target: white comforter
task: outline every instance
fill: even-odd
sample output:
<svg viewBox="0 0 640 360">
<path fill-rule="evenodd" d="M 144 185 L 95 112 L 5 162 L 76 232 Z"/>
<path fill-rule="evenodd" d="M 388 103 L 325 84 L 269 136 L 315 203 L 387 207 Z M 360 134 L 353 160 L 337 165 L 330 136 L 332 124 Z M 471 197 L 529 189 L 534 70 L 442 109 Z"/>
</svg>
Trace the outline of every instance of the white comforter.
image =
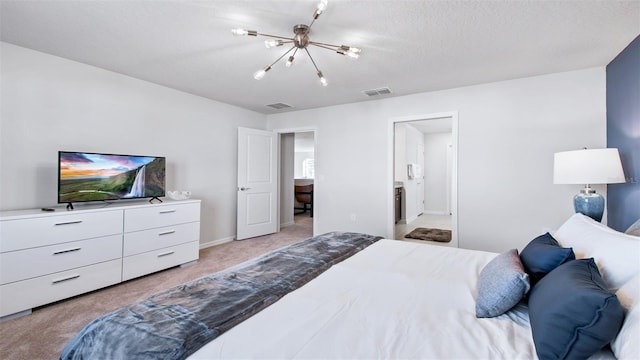
<svg viewBox="0 0 640 360">
<path fill-rule="evenodd" d="M 189 359 L 301 359 L 305 358 L 324 359 L 452 359 L 475 358 L 532 359 L 536 357 L 525 307 L 517 308 L 497 318 L 479 319 L 475 317 L 476 280 L 480 270 L 497 254 L 392 240 L 381 240 L 347 260 L 334 266 L 317 278 L 216 339 L 192 355 Z"/>
</svg>

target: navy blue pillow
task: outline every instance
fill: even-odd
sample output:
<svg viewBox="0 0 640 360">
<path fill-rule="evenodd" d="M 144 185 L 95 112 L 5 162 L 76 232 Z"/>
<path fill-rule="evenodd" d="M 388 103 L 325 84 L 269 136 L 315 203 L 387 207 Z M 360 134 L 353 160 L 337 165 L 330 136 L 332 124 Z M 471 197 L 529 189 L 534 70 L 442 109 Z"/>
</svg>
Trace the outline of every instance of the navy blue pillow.
<svg viewBox="0 0 640 360">
<path fill-rule="evenodd" d="M 602 279 L 594 260 L 594 258 L 570 261 L 559 266 L 548 274 L 531 290 L 528 301 L 530 322 L 537 354 L 541 360 L 552 359 L 585 359 L 595 353 L 610 342 L 618 332 L 624 319 L 623 309 L 617 297 L 610 292 Z"/>
<path fill-rule="evenodd" d="M 536 283 L 548 273 L 560 265 L 571 260 L 575 260 L 575 255 L 572 248 L 562 248 L 557 241 L 547 232 L 543 235 L 539 236 L 531 241 L 520 253 L 520 258 L 525 270 L 529 276 L 532 287 Z"/>
</svg>

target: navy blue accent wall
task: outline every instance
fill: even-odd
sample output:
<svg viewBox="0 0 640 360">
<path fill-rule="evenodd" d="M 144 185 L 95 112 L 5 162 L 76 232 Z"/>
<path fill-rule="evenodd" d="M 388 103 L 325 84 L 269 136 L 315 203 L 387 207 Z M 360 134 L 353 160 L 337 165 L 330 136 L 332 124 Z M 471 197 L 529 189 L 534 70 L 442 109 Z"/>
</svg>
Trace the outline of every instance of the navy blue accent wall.
<svg viewBox="0 0 640 360">
<path fill-rule="evenodd" d="M 635 221 L 640 218 L 640 36 L 638 36 L 606 67 L 607 117 L 607 147 L 619 149 L 627 182 L 623 184 L 609 184 L 607 190 L 607 209 L 608 215 L 607 222 L 610 227 L 623 232 Z"/>
</svg>

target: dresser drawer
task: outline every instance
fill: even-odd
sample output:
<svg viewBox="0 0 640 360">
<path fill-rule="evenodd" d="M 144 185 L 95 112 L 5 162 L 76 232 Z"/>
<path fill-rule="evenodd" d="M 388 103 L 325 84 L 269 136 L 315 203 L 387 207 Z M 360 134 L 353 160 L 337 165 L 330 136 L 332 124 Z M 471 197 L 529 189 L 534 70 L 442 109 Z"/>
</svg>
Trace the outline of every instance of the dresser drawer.
<svg viewBox="0 0 640 360">
<path fill-rule="evenodd" d="M 149 229 L 184 223 L 200 221 L 200 203 L 198 203 L 155 205 L 142 208 L 130 209 L 125 210 L 124 221 L 124 231 L 129 232 Z"/>
<path fill-rule="evenodd" d="M 4 284 L 76 268 L 100 262 L 122 258 L 122 234 L 110 236 L 29 249 L 10 252 L 0 254 L 0 284 Z"/>
<path fill-rule="evenodd" d="M 127 257 L 123 258 L 123 281 L 131 279 L 154 272 L 192 261 L 197 260 L 199 256 L 199 241 L 192 242 L 169 247 Z"/>
<path fill-rule="evenodd" d="M 0 222 L 0 252 L 5 252 L 74 241 L 111 235 L 122 233 L 123 210 L 88 212 L 80 212 L 73 214 L 55 215 L 13 220 L 7 220 Z"/>
<path fill-rule="evenodd" d="M 124 233 L 124 246 L 123 255 L 128 256 L 176 245 L 199 240 L 200 222 L 192 222 L 190 223 L 182 224 L 128 233 Z"/>
<path fill-rule="evenodd" d="M 56 301 L 121 282 L 121 259 L 110 261 L 49 275 L 12 283 L 0 286 L 0 316 L 4 316 Z"/>
</svg>

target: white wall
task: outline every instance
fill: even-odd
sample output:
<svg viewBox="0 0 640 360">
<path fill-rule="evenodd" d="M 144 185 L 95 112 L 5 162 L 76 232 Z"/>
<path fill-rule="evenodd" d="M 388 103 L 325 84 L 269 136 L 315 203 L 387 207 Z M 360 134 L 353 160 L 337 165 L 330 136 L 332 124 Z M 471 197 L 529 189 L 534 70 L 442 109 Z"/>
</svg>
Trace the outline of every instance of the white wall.
<svg viewBox="0 0 640 360">
<path fill-rule="evenodd" d="M 424 135 L 425 152 L 424 177 L 425 195 L 424 202 L 425 206 L 424 213 L 431 214 L 445 215 L 449 213 L 448 204 L 449 190 L 447 173 L 451 166 L 447 161 L 447 149 L 452 143 L 452 133 L 433 133 Z"/>
<path fill-rule="evenodd" d="M 458 218 L 460 247 L 496 251 L 503 251 L 515 246 L 520 249 L 530 240 L 545 230 L 556 228 L 573 213 L 572 198 L 581 186 L 552 185 L 553 152 L 585 147 L 605 147 L 605 69 L 600 67 L 582 70 L 385 99 L 267 116 L 268 128 L 275 129 L 308 126 L 317 128 L 316 159 L 316 194 L 319 199 L 316 204 L 315 233 L 337 230 L 363 232 L 386 236 L 393 235 L 393 206 L 392 202 L 393 162 L 392 119 L 452 111 L 458 111 Z M 597 192 L 606 193 L 601 187 Z"/>
<path fill-rule="evenodd" d="M 264 115 L 90 66 L 5 43 L 0 43 L 1 61 L 0 180 L 0 210 L 53 206 L 57 200 L 57 151 L 62 150 L 167 156 L 167 189 L 192 190 L 194 198 L 202 199 L 201 243 L 234 237 L 236 228 L 237 126 L 265 129 Z"/>
<path fill-rule="evenodd" d="M 407 177 L 407 170 L 406 147 L 406 128 L 405 124 L 401 123 L 396 123 L 394 127 L 394 181 L 402 182 L 406 181 Z"/>
<path fill-rule="evenodd" d="M 394 177 L 395 179 L 403 182 L 402 215 L 402 219 L 408 223 L 413 221 L 424 211 L 424 172 L 420 173 L 420 177 L 415 177 L 409 180 L 407 167 L 409 163 L 418 164 L 424 169 L 423 153 L 419 156 L 418 152 L 424 150 L 424 135 L 414 127 L 406 123 L 400 123 L 395 125 L 396 135 L 395 169 L 396 173 Z M 401 142 L 403 146 L 398 146 Z"/>
<path fill-rule="evenodd" d="M 294 224 L 294 205 L 295 201 L 294 194 L 294 167 L 295 133 L 284 133 L 280 135 L 280 168 L 280 225 L 285 226 Z"/>
</svg>

